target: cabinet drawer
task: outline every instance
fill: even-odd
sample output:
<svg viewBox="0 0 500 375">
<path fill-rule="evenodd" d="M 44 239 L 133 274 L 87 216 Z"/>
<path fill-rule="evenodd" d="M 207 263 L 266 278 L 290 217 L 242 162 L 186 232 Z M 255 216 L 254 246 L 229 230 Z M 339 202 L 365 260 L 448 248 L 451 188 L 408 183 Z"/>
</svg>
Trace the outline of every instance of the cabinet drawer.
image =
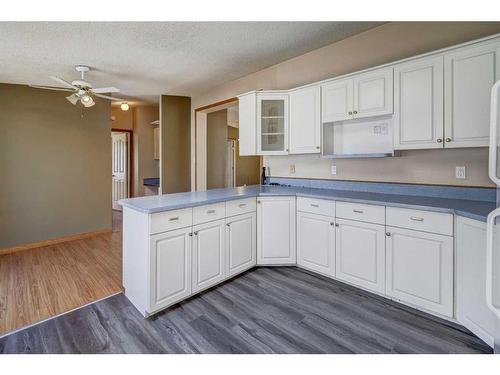
<svg viewBox="0 0 500 375">
<path fill-rule="evenodd" d="M 451 214 L 409 209 L 391 207 L 387 207 L 386 211 L 387 215 L 387 225 L 434 233 L 452 236 L 453 234 L 453 215 Z"/>
<path fill-rule="evenodd" d="M 195 207 L 193 209 L 193 225 L 195 225 L 215 220 L 222 219 L 225 217 L 225 204 L 223 201 L 222 203 L 218 203 L 207 205 Z"/>
<path fill-rule="evenodd" d="M 188 208 L 186 209 L 171 211 L 156 213 L 150 215 L 150 234 L 160 233 L 167 231 L 192 226 L 192 208 Z"/>
<path fill-rule="evenodd" d="M 385 225 L 385 206 L 363 204 L 344 202 L 336 202 L 336 216 L 342 218 L 372 223 L 380 224 Z"/>
<path fill-rule="evenodd" d="M 317 214 L 334 217 L 335 215 L 335 201 L 324 200 L 311 198 L 297 197 L 297 211 L 312 213 Z"/>
<path fill-rule="evenodd" d="M 231 201 L 226 202 L 226 216 L 228 217 L 246 213 L 255 212 L 256 210 L 256 198 L 246 198 L 248 199 L 243 199 Z"/>
</svg>

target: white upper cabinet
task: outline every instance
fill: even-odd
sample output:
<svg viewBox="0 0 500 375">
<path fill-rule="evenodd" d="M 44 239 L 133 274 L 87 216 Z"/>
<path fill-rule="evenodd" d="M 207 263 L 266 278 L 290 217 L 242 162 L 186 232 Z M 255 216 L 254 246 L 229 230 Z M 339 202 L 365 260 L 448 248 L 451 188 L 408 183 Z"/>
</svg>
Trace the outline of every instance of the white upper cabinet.
<svg viewBox="0 0 500 375">
<path fill-rule="evenodd" d="M 499 79 L 500 61 L 500 43 L 490 41 L 480 44 L 459 48 L 445 55 L 445 147 L 475 147 L 488 146 L 489 140 L 490 100 L 491 89 L 495 81 Z"/>
<path fill-rule="evenodd" d="M 322 122 L 324 123 L 347 120 L 353 118 L 353 83 L 352 79 L 346 79 L 344 80 L 334 81 L 326 84 L 321 87 L 322 105 Z"/>
<path fill-rule="evenodd" d="M 360 118 L 384 115 L 393 114 L 393 68 L 389 67 L 372 71 L 354 76 L 353 81 L 354 90 L 353 111 L 354 118 Z"/>
<path fill-rule="evenodd" d="M 394 149 L 427 149 L 443 147 L 443 87 L 444 83 L 443 72 L 443 56 L 420 59 L 396 65 L 394 69 L 394 103 L 395 107 L 394 116 Z"/>
<path fill-rule="evenodd" d="M 315 86 L 296 90 L 289 92 L 289 99 L 290 113 L 289 126 L 290 136 L 289 153 L 294 154 L 319 153 L 320 149 L 321 119 L 321 103 L 320 98 L 321 94 L 321 90 L 319 86 Z"/>
<path fill-rule="evenodd" d="M 288 94 L 268 93 L 257 93 L 257 154 L 262 155 L 281 155 L 288 154 Z"/>
<path fill-rule="evenodd" d="M 257 105 L 256 92 L 245 94 L 238 97 L 239 101 L 238 109 L 239 115 L 239 152 L 241 156 L 250 155 L 257 155 L 256 137 L 257 123 L 256 116 L 257 112 L 256 105 Z"/>
</svg>

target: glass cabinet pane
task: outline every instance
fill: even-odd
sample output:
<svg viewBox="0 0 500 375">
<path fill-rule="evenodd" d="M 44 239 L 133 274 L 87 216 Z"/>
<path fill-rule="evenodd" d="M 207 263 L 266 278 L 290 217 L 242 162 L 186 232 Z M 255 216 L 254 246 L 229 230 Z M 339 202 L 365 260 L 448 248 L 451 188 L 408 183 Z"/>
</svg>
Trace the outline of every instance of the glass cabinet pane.
<svg viewBox="0 0 500 375">
<path fill-rule="evenodd" d="M 280 135 L 267 135 L 263 134 L 261 137 L 261 149 L 264 151 L 283 151 L 285 146 L 284 145 L 284 134 Z"/>
<path fill-rule="evenodd" d="M 261 141 L 261 151 L 284 151 L 285 147 L 285 100 L 281 99 L 262 99 L 261 102 L 260 125 Z"/>
<path fill-rule="evenodd" d="M 266 117 L 284 117 L 284 100 L 262 100 L 262 107 L 261 114 L 263 118 Z"/>
</svg>

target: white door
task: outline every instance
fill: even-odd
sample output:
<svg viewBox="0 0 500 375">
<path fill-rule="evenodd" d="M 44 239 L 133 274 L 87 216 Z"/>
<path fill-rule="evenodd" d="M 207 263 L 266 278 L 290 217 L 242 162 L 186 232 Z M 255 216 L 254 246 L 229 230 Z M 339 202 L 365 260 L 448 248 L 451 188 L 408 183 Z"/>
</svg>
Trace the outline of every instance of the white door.
<svg viewBox="0 0 500 375">
<path fill-rule="evenodd" d="M 489 145 L 490 103 L 490 97 L 492 86 L 499 77 L 500 65 L 500 44 L 491 42 L 476 46 L 464 47 L 445 55 L 445 147 L 480 147 Z"/>
<path fill-rule="evenodd" d="M 495 323 L 496 318 L 494 314 L 488 307 L 486 299 L 486 223 L 461 217 L 457 217 L 456 236 L 456 296 L 457 320 L 488 344 L 493 347 L 494 343 Z"/>
<path fill-rule="evenodd" d="M 321 87 L 322 107 L 322 121 L 323 123 L 348 120 L 353 118 L 353 79 L 346 79 L 344 80 L 334 81 L 326 84 Z"/>
<path fill-rule="evenodd" d="M 173 304 L 183 299 L 191 294 L 191 227 L 182 229 L 176 230 L 150 236 L 150 273 L 151 277 L 150 298 L 150 313 Z"/>
<path fill-rule="evenodd" d="M 336 277 L 341 280 L 381 293 L 385 293 L 385 226 L 377 224 L 367 223 L 350 220 L 336 219 Z"/>
<path fill-rule="evenodd" d="M 224 219 L 197 225 L 193 227 L 192 269 L 192 286 L 193 292 L 196 292 L 216 284 L 225 278 L 225 269 L 224 265 L 225 253 Z"/>
<path fill-rule="evenodd" d="M 112 208 L 116 210 L 121 210 L 121 206 L 117 204 L 117 201 L 128 198 L 128 137 L 127 133 L 121 132 L 112 132 Z"/>
<path fill-rule="evenodd" d="M 384 115 L 393 114 L 393 67 L 377 70 L 357 75 L 353 77 L 354 95 L 353 112 L 354 118 L 359 118 Z"/>
<path fill-rule="evenodd" d="M 226 272 L 228 276 L 232 276 L 242 272 L 256 265 L 256 212 L 244 214 L 226 219 Z"/>
<path fill-rule="evenodd" d="M 289 95 L 290 116 L 289 125 L 290 142 L 289 147 L 289 154 L 320 153 L 321 118 L 321 103 L 320 99 L 321 93 L 321 88 L 317 86 L 291 91 Z"/>
<path fill-rule="evenodd" d="M 295 225 L 296 219 L 295 202 L 295 198 L 291 197 L 262 197 L 257 199 L 257 264 L 263 265 L 270 264 L 296 264 L 296 232 Z"/>
<path fill-rule="evenodd" d="M 397 65 L 394 69 L 395 80 L 394 103 L 395 107 L 394 114 L 394 149 L 422 149 L 443 148 L 443 134 L 444 130 L 443 117 L 443 88 L 444 82 L 443 69 L 443 56 L 421 59 Z"/>
<path fill-rule="evenodd" d="M 257 93 L 257 150 L 259 155 L 284 155 L 288 154 L 288 94 L 275 94 Z"/>
<path fill-rule="evenodd" d="M 301 212 L 297 212 L 297 264 L 305 268 L 330 276 L 335 276 L 335 233 L 334 218 L 316 214 Z"/>
<path fill-rule="evenodd" d="M 395 299 L 437 313 L 450 317 L 453 317 L 453 237 L 387 226 L 386 247 L 386 294 Z"/>
</svg>

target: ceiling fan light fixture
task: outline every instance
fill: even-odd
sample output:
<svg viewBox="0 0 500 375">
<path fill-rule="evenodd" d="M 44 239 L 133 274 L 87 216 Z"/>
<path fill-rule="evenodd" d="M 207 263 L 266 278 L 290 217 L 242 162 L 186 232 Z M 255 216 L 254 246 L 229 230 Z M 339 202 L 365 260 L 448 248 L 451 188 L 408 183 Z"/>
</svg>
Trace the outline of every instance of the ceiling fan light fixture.
<svg viewBox="0 0 500 375">
<path fill-rule="evenodd" d="M 128 111 L 129 107 L 129 104 L 126 102 L 122 103 L 121 103 L 120 107 L 122 111 Z"/>
<path fill-rule="evenodd" d="M 92 97 L 86 94 L 82 96 L 80 100 L 83 106 L 86 107 L 90 107 L 94 105 L 95 103 Z"/>
<path fill-rule="evenodd" d="M 76 105 L 76 103 L 77 103 L 79 99 L 78 95 L 74 93 L 74 94 L 71 95 L 66 97 L 66 98 L 71 104 Z"/>
</svg>

